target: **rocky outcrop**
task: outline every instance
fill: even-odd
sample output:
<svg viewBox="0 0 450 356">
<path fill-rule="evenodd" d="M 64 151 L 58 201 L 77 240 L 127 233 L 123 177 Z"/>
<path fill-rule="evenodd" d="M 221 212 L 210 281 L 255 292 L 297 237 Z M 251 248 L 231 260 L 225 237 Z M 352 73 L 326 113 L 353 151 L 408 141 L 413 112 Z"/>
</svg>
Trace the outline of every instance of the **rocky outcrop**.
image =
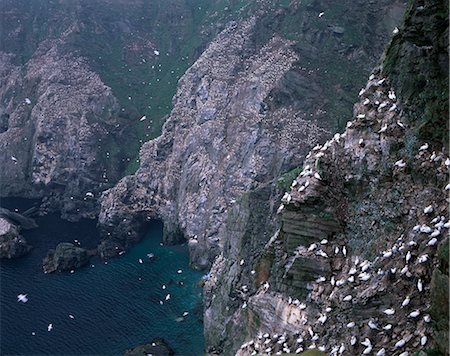
<svg viewBox="0 0 450 356">
<path fill-rule="evenodd" d="M 71 243 L 61 243 L 57 245 L 56 250 L 50 250 L 46 256 L 43 261 L 43 269 L 44 273 L 50 273 L 58 271 L 74 270 L 81 267 L 85 265 L 89 262 L 90 257 L 94 252 L 85 249 L 77 246 Z"/>
<path fill-rule="evenodd" d="M 24 214 L 17 213 L 4 208 L 0 208 L 0 217 L 4 218 L 12 222 L 21 228 L 26 230 L 31 229 L 37 228 L 38 226 L 36 222 L 33 218 L 28 217 Z"/>
<path fill-rule="evenodd" d="M 65 37 L 58 40 L 43 41 L 22 71 L 20 67 L 12 65 L 12 57 L 1 52 L 0 56 L 3 82 L 1 96 L 4 105 L 1 109 L 3 129 L 0 135 L 0 146 L 3 153 L 0 163 L 3 168 L 0 180 L 2 195 L 11 196 L 45 197 L 43 206 L 62 211 L 63 216 L 69 219 L 82 216 L 94 218 L 97 209 L 94 197 L 108 185 L 101 142 L 107 140 L 110 127 L 106 121 L 117 108 L 117 103 L 110 90 L 89 67 L 84 59 L 67 53 L 65 49 Z M 76 29 L 70 29 L 67 35 Z M 20 91 L 20 96 L 13 94 Z"/>
<path fill-rule="evenodd" d="M 164 339 L 158 339 L 160 338 L 154 340 L 150 343 L 138 346 L 125 352 L 124 356 L 146 356 L 150 354 L 157 356 L 170 356 L 175 355 L 175 353 Z"/>
<path fill-rule="evenodd" d="M 0 216 L 0 259 L 6 258 L 8 259 L 20 257 L 27 254 L 32 248 L 26 241 L 19 233 L 19 228 L 6 219 Z"/>
<path fill-rule="evenodd" d="M 445 132 L 445 126 L 430 126 L 414 114 L 413 107 L 421 102 L 421 92 L 413 91 L 406 101 L 403 83 L 412 73 L 411 62 L 433 71 L 448 67 L 448 52 L 441 49 L 431 55 L 416 50 L 416 44 L 422 37 L 422 31 L 428 31 L 426 37 L 438 43 L 448 43 L 448 22 L 438 29 L 433 19 L 438 9 L 447 19 L 448 7 L 444 2 L 428 2 L 424 4 L 412 1 L 404 25 L 395 33 L 382 66 L 372 73 L 354 108 L 354 115 L 343 134 L 337 134 L 323 145 L 316 146 L 307 156 L 301 173 L 294 179 L 279 208 L 281 222 L 279 232 L 270 224 L 264 239 L 254 224 L 248 224 L 245 234 L 231 230 L 225 234 L 225 246 L 253 245 L 250 261 L 236 249 L 226 248 L 213 265 L 205 290 L 205 335 L 209 353 L 246 355 L 254 354 L 299 353 L 308 348 L 318 348 L 331 355 L 373 353 L 398 355 L 428 349 L 435 349 L 446 355 L 445 339 L 448 298 L 448 270 L 437 250 L 444 251 L 450 223 L 448 219 L 449 160 L 447 147 L 442 148 L 435 135 L 425 132 Z M 392 46 L 400 46 L 409 50 L 398 53 L 401 58 L 400 74 L 391 81 L 384 63 L 399 59 L 391 56 Z M 431 90 L 445 94 L 445 88 L 431 86 Z M 440 67 L 437 62 L 447 64 Z"/>
</svg>

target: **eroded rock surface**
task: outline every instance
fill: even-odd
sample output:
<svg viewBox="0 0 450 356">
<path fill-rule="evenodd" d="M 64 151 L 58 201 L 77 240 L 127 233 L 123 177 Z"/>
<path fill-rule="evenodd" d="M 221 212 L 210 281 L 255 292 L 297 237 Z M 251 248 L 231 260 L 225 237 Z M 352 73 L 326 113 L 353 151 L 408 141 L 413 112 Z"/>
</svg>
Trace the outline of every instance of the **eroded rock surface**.
<svg viewBox="0 0 450 356">
<path fill-rule="evenodd" d="M 42 42 L 33 56 L 23 68 L 13 64 L 11 55 L 0 52 L 2 87 L 1 91 L 2 103 L 1 112 L 4 129 L 0 132 L 0 146 L 3 153 L 0 159 L 2 168 L 0 180 L 2 195 L 7 196 L 46 197 L 44 207 L 54 210 L 60 210 L 65 218 L 94 217 L 97 210 L 95 201 L 88 192 L 95 195 L 109 185 L 104 175 L 105 167 L 100 158 L 101 142 L 107 138 L 109 126 L 106 121 L 117 108 L 117 103 L 111 91 L 89 67 L 84 59 L 67 53 L 65 38 L 57 40 L 50 40 Z M 20 91 L 20 97 L 13 94 Z M 72 28 L 68 32 L 77 30 Z"/>
<path fill-rule="evenodd" d="M 430 71 L 430 76 L 449 76 L 438 63 L 448 63 L 448 53 L 440 44 L 448 41 L 448 22 L 438 29 L 433 18 L 449 12 L 445 2 L 431 1 L 424 4 L 412 1 L 403 26 L 395 34 L 382 63 L 400 63 L 390 81 L 391 68 L 380 67 L 374 70 L 354 107 L 354 114 L 345 131 L 322 145 L 316 146 L 307 156 L 301 173 L 294 179 L 279 208 L 281 222 L 279 230 L 272 224 L 268 224 L 265 236 L 260 233 L 261 227 L 251 221 L 262 213 L 257 209 L 246 218 L 247 226 L 240 229 L 233 214 L 229 215 L 230 227 L 225 236 L 225 246 L 229 246 L 215 261 L 205 288 L 205 334 L 209 354 L 257 354 L 299 353 L 310 348 L 320 349 L 331 355 L 375 354 L 398 355 L 433 348 L 446 355 L 447 323 L 443 321 L 448 313 L 448 260 L 442 257 L 448 249 L 449 218 L 448 201 L 450 159 L 447 147 L 442 147 L 440 139 L 445 133 L 445 125 L 437 126 L 411 113 L 424 111 L 422 95 L 433 98 L 435 104 L 441 98 L 432 93 L 445 93 L 445 88 L 433 84 L 423 89 L 427 92 L 406 91 L 417 78 L 410 79 L 412 63 Z M 424 31 L 427 39 L 433 39 L 433 49 L 426 53 L 416 45 Z M 242 200 L 233 210 L 246 206 L 247 200 Z M 392 46 L 404 48 L 404 52 L 392 52 Z M 439 107 L 448 116 L 448 105 Z M 422 139 L 425 132 L 429 133 L 427 143 Z M 267 216 L 277 207 L 265 209 Z M 253 246 L 249 254 L 243 246 Z"/>
<path fill-rule="evenodd" d="M 291 42 L 276 37 L 260 48 L 254 49 L 249 39 L 255 25 L 255 18 L 242 23 L 230 25 L 209 47 L 181 79 L 173 110 L 165 125 L 162 136 L 144 145 L 141 151 L 141 167 L 135 175 L 122 179 L 117 185 L 102 196 L 102 210 L 99 218 L 102 228 L 119 240 L 132 241 L 137 238 L 137 230 L 146 219 L 157 217 L 164 221 L 166 242 L 176 242 L 185 236 L 192 239 L 190 245 L 192 262 L 201 267 L 206 267 L 221 248 L 220 236 L 227 211 L 238 197 L 260 183 L 269 181 L 299 161 L 306 147 L 311 145 L 328 132 L 316 123 L 298 118 L 295 114 L 284 109 L 269 114 L 265 112 L 265 101 L 272 90 L 298 57 L 290 48 Z M 305 146 L 299 146 L 292 142 L 305 142 Z"/>
<path fill-rule="evenodd" d="M 71 243 L 60 243 L 54 250 L 50 250 L 46 256 L 43 261 L 43 269 L 44 273 L 50 273 L 58 271 L 74 270 L 83 266 L 87 264 L 92 253 L 86 249 L 76 246 Z"/>
<path fill-rule="evenodd" d="M 8 259 L 20 257 L 28 253 L 32 248 L 26 241 L 19 233 L 19 228 L 6 219 L 0 216 L 0 258 L 6 258 Z"/>
</svg>

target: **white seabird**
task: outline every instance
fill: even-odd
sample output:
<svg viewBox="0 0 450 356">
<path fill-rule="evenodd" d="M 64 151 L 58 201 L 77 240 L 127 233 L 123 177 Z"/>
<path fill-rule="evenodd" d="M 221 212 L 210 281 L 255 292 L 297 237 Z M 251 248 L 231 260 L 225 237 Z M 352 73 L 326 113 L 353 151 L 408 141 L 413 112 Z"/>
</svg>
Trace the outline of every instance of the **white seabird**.
<svg viewBox="0 0 450 356">
<path fill-rule="evenodd" d="M 395 314 L 395 310 L 393 308 L 389 308 L 383 311 L 383 313 L 387 315 L 391 315 Z"/>
<path fill-rule="evenodd" d="M 423 211 L 425 214 L 429 214 L 429 213 L 433 212 L 433 208 L 432 205 L 428 205 L 430 206 L 425 207 Z"/>
<path fill-rule="evenodd" d="M 48 332 L 50 332 L 53 328 L 53 324 L 51 323 L 47 325 L 49 326 L 47 328 Z"/>
<path fill-rule="evenodd" d="M 19 294 L 17 297 L 17 301 L 19 302 L 26 303 L 28 301 L 27 294 Z"/>
</svg>

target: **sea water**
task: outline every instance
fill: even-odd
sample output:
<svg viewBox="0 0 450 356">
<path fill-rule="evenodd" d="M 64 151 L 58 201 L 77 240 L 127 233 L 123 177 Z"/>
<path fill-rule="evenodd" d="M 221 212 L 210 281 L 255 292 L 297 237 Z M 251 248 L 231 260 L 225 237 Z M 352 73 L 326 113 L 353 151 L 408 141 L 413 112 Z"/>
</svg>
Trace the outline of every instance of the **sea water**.
<svg viewBox="0 0 450 356">
<path fill-rule="evenodd" d="M 152 341 L 155 337 L 164 338 L 178 355 L 202 355 L 204 346 L 201 312 L 201 290 L 197 285 L 203 273 L 190 270 L 187 246 L 161 246 L 162 224 L 158 222 L 152 223 L 144 239 L 120 257 L 106 262 L 94 257 L 89 265 L 72 273 L 68 272 L 47 274 L 42 273 L 42 260 L 50 248 L 54 248 L 60 242 L 71 242 L 75 239 L 80 241 L 82 247 L 93 248 L 99 240 L 94 221 L 85 220 L 75 223 L 63 221 L 55 213 L 37 219 L 39 229 L 22 232 L 27 240 L 34 248 L 30 254 L 15 260 L 2 260 L 0 266 L 0 355 L 122 355 L 127 349 Z M 17 294 L 28 294 L 28 303 L 17 302 Z M 47 326 L 53 323 L 53 329 L 49 332 Z M 148 258 L 149 253 L 156 255 L 153 259 Z M 184 312 L 190 313 L 185 317 L 181 317 Z M 170 292 L 170 300 L 165 299 Z"/>
</svg>

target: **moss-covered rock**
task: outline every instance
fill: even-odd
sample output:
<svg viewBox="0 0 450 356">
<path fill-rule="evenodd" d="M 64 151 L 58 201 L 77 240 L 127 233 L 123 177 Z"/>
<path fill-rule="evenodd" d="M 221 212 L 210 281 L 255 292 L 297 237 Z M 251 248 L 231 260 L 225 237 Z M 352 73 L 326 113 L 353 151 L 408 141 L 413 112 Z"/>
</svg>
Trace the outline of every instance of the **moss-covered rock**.
<svg viewBox="0 0 450 356">
<path fill-rule="evenodd" d="M 437 350 L 443 355 L 449 355 L 449 284 L 448 265 L 449 239 L 447 238 L 440 246 L 438 250 L 439 267 L 434 270 L 431 282 L 430 293 L 431 300 L 430 313 L 433 320 L 433 337 L 437 347 Z"/>
<path fill-rule="evenodd" d="M 388 48 L 383 61 L 383 73 L 389 77 L 404 105 L 412 124 L 420 139 L 433 142 L 440 146 L 448 144 L 448 118 L 449 114 L 448 93 L 448 15 L 449 5 L 447 1 L 435 0 L 420 1 L 416 0 L 409 2 L 404 21 L 398 34 L 394 36 Z"/>
</svg>

